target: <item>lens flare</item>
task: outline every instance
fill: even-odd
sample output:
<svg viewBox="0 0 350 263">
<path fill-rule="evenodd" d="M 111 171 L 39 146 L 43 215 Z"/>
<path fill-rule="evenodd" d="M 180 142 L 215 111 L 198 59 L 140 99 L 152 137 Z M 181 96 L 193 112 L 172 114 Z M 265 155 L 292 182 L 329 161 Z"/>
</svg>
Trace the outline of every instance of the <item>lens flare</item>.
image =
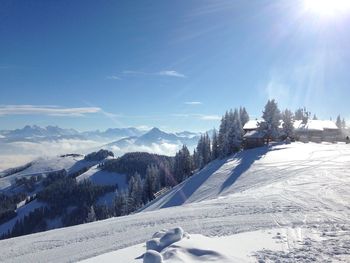
<svg viewBox="0 0 350 263">
<path fill-rule="evenodd" d="M 310 12 L 314 13 L 320 16 L 335 16 L 350 12 L 350 0 L 304 0 L 304 5 L 306 10 Z"/>
</svg>

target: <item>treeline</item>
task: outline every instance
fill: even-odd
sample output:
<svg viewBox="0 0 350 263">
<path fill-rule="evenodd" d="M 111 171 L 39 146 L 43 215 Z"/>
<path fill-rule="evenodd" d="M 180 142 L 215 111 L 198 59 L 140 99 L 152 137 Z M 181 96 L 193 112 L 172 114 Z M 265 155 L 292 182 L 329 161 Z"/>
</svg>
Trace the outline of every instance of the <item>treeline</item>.
<svg viewBox="0 0 350 263">
<path fill-rule="evenodd" d="M 78 183 L 75 178 L 70 177 L 63 173 L 52 173 L 42 181 L 43 190 L 37 193 L 35 199 L 40 202 L 47 204 L 42 207 L 36 209 L 24 217 L 17 220 L 12 230 L 0 237 L 3 239 L 23 235 L 46 230 L 48 220 L 61 217 L 62 226 L 69 226 L 84 223 L 86 222 L 93 206 L 99 198 L 109 192 L 113 192 L 116 190 L 114 186 L 103 186 L 95 185 L 89 181 L 85 181 Z M 25 199 L 25 195 L 23 196 L 10 197 L 2 195 L 0 197 L 2 211 L 1 216 L 4 223 L 17 215 L 15 211 L 17 203 Z M 104 218 L 108 217 L 107 213 Z"/>
<path fill-rule="evenodd" d="M 22 201 L 25 200 L 26 196 L 23 192 L 18 194 L 12 195 L 11 196 L 3 194 L 0 194 L 0 224 L 1 224 L 15 217 L 16 217 L 17 213 L 15 212 L 17 207 L 17 204 Z"/>
<path fill-rule="evenodd" d="M 96 152 L 93 152 L 89 154 L 87 154 L 84 158 L 85 161 L 101 161 L 107 158 L 108 157 L 114 157 L 114 153 L 110 151 L 102 149 Z"/>
<path fill-rule="evenodd" d="M 133 152 L 131 153 L 127 153 L 117 159 L 113 159 L 107 160 L 99 165 L 100 168 L 107 171 L 112 172 L 129 175 L 129 178 L 136 173 L 140 174 L 144 179 L 148 167 L 153 165 L 165 171 L 172 169 L 174 159 L 175 158 L 161 155 L 142 152 Z"/>
</svg>

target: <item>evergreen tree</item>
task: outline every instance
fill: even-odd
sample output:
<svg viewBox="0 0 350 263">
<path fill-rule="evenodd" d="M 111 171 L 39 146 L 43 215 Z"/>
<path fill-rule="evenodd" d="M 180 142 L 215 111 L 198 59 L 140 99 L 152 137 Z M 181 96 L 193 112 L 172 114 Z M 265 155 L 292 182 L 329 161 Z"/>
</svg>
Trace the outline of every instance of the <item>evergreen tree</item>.
<svg viewBox="0 0 350 263">
<path fill-rule="evenodd" d="M 131 198 L 132 202 L 133 209 L 135 210 L 142 206 L 142 200 L 143 190 L 141 178 L 140 174 L 139 174 L 136 172 L 134 176 L 133 175 L 129 181 L 129 198 Z"/>
<path fill-rule="evenodd" d="M 197 162 L 198 162 L 196 166 L 199 168 L 202 168 L 211 161 L 211 144 L 210 139 L 207 133 L 203 135 L 202 135 L 199 140 L 197 146 Z"/>
<path fill-rule="evenodd" d="M 267 136 L 268 142 L 268 144 L 271 139 L 273 139 L 277 138 L 279 134 L 278 130 L 280 123 L 281 114 L 277 104 L 275 100 L 274 99 L 272 100 L 268 100 L 267 104 L 265 106 L 265 110 L 264 108 L 262 119 L 263 117 L 264 122 L 260 123 L 259 124 L 259 129 L 265 132 Z"/>
<path fill-rule="evenodd" d="M 235 109 L 233 112 L 232 108 L 229 112 L 226 112 L 221 121 L 218 138 L 218 142 L 219 156 L 224 157 L 229 155 L 239 150 L 241 146 L 242 142 L 243 134 L 243 128 L 240 115 L 239 110 Z"/>
<path fill-rule="evenodd" d="M 124 209 L 125 199 L 125 194 L 124 192 L 120 192 L 118 191 L 114 200 L 113 206 L 114 208 L 114 215 L 118 217 L 124 215 L 123 213 Z"/>
<path fill-rule="evenodd" d="M 312 112 L 307 111 L 306 108 L 304 108 L 303 113 L 302 123 L 305 124 L 307 124 L 309 119 L 310 119 L 311 113 Z"/>
<path fill-rule="evenodd" d="M 198 162 L 199 164 L 199 157 L 197 152 L 196 149 L 194 149 L 192 157 L 193 169 L 198 169 L 199 167 Z"/>
<path fill-rule="evenodd" d="M 316 117 L 316 113 L 315 115 L 314 113 L 313 120 L 318 120 L 317 115 Z"/>
<path fill-rule="evenodd" d="M 212 160 L 214 160 L 218 158 L 220 154 L 219 151 L 219 142 L 218 135 L 216 129 L 214 129 L 212 137 L 212 146 L 211 150 Z"/>
<path fill-rule="evenodd" d="M 295 120 L 300 120 L 305 124 L 307 123 L 311 115 L 311 112 L 307 111 L 305 107 L 304 108 L 300 108 L 296 111 L 294 116 Z"/>
<path fill-rule="evenodd" d="M 240 119 L 242 127 L 244 127 L 244 126 L 249 120 L 249 116 L 247 112 L 245 107 L 240 107 L 239 113 L 240 117 Z"/>
<path fill-rule="evenodd" d="M 303 120 L 304 115 L 304 111 L 303 108 L 298 108 L 300 109 L 297 109 L 294 116 L 295 120 Z"/>
<path fill-rule="evenodd" d="M 340 129 L 342 129 L 342 121 L 340 115 L 338 115 L 336 122 L 336 126 Z"/>
<path fill-rule="evenodd" d="M 290 110 L 286 109 L 282 114 L 282 119 L 283 123 L 282 128 L 283 126 L 283 133 L 284 133 L 286 137 L 293 138 L 294 134 L 294 127 L 293 123 L 294 123 L 293 117 L 293 113 Z"/>
<path fill-rule="evenodd" d="M 144 181 L 143 190 L 143 199 L 144 203 L 145 203 L 153 199 L 154 198 L 154 194 L 160 189 L 159 176 L 159 169 L 157 166 L 153 165 L 149 165 L 147 168 L 146 173 L 146 177 Z"/>
<path fill-rule="evenodd" d="M 176 179 L 178 183 L 182 182 L 184 179 L 190 175 L 193 169 L 193 167 L 192 158 L 188 149 L 184 144 L 182 148 L 175 156 L 174 171 L 174 172 Z"/>
<path fill-rule="evenodd" d="M 227 148 L 225 149 L 226 151 L 225 155 L 229 155 L 233 153 L 238 151 L 240 149 L 242 142 L 243 134 L 243 130 L 239 114 L 237 109 L 236 108 L 233 112 L 232 109 L 229 114 L 228 125 L 228 131 L 226 136 L 226 140 L 225 144 Z"/>
<path fill-rule="evenodd" d="M 342 126 L 341 124 L 343 130 L 347 129 L 346 128 L 346 122 L 344 118 L 343 118 L 342 122 Z"/>
<path fill-rule="evenodd" d="M 222 157 L 226 156 L 227 152 L 227 145 L 225 144 L 227 140 L 226 137 L 227 137 L 228 129 L 228 125 L 229 113 L 226 111 L 225 115 L 222 117 L 220 125 L 218 138 L 219 152 L 220 157 Z"/>
<path fill-rule="evenodd" d="M 93 205 L 91 205 L 86 219 L 86 223 L 92 222 L 96 221 L 96 215 L 95 210 Z"/>
</svg>

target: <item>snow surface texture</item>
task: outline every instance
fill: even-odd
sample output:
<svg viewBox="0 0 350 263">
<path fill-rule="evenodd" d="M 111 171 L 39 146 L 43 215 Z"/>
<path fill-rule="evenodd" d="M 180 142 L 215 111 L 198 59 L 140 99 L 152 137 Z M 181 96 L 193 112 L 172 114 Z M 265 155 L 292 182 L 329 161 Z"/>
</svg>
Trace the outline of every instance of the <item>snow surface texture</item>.
<svg viewBox="0 0 350 263">
<path fill-rule="evenodd" d="M 276 262 L 304 262 L 316 260 L 318 262 L 350 262 L 350 177 L 348 173 L 350 166 L 350 146 L 343 144 L 292 143 L 287 145 L 278 145 L 248 150 L 226 159 L 213 162 L 201 171 L 153 202 L 142 212 L 127 216 L 61 229 L 0 241 L 0 261 L 9 262 L 69 262 L 87 259 L 91 262 L 109 262 L 103 260 L 115 254 L 114 262 L 142 262 L 142 258 L 138 259 L 145 251 L 144 243 L 159 229 L 169 229 L 180 226 L 192 235 L 190 239 L 183 239 L 167 247 L 178 246 L 176 252 L 183 251 L 183 257 L 189 257 L 192 262 L 199 262 L 200 256 L 189 253 L 190 249 L 209 250 L 214 252 L 213 262 L 224 262 L 221 257 L 229 258 L 229 262 Z M 118 260 L 118 256 L 123 255 L 126 260 Z M 179 262 L 169 260 L 163 262 Z"/>
</svg>

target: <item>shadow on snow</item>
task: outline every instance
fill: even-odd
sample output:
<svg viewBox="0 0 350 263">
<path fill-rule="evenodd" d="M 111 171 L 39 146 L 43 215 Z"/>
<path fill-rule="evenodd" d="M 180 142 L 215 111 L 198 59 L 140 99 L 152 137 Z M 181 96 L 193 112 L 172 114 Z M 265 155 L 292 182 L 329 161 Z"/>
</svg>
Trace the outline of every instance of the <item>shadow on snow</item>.
<svg viewBox="0 0 350 263">
<path fill-rule="evenodd" d="M 241 175 L 245 172 L 251 167 L 253 163 L 260 159 L 269 151 L 281 150 L 283 148 L 273 148 L 270 146 L 265 146 L 253 149 L 245 150 L 236 154 L 232 157 L 220 160 L 216 160 L 212 162 L 205 167 L 198 173 L 182 183 L 178 186 L 176 190 L 167 197 L 165 201 L 161 206 L 163 208 L 174 206 L 178 206 L 183 204 L 218 170 L 228 161 L 233 160 L 237 160 L 238 164 L 233 170 L 229 177 L 225 180 L 219 188 L 219 194 L 232 186 Z"/>
</svg>

